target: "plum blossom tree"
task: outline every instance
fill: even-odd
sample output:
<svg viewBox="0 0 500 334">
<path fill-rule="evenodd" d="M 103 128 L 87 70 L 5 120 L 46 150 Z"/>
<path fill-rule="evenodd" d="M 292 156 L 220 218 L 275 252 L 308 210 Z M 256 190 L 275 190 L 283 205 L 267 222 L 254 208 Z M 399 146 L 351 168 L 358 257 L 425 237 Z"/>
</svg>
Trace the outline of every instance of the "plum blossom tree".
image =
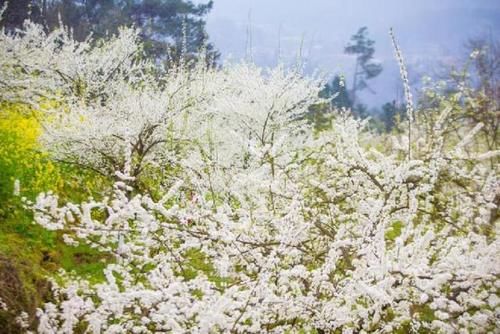
<svg viewBox="0 0 500 334">
<path fill-rule="evenodd" d="M 377 333 L 433 331 L 446 333 L 494 331 L 500 311 L 499 287 L 498 170 L 491 167 L 499 152 L 482 149 L 480 134 L 481 123 L 464 125 L 457 140 L 446 138 L 450 108 L 444 108 L 433 122 L 412 124 L 411 135 L 394 136 L 384 150 L 380 149 L 381 140 L 366 130 L 366 124 L 343 114 L 334 119 L 331 130 L 315 135 L 301 118 L 311 104 L 318 103 L 321 81 L 281 67 L 264 72 L 251 64 L 229 65 L 221 70 L 181 66 L 158 76 L 147 63 L 130 61 L 123 69 L 104 76 L 98 68 L 111 69 L 102 63 L 89 61 L 94 53 L 120 54 L 121 50 L 140 50 L 132 35 L 124 34 L 94 48 L 90 42 L 75 43 L 64 54 L 54 51 L 51 61 L 55 64 L 79 64 L 78 72 L 69 65 L 64 73 L 95 73 L 77 76 L 89 82 L 84 94 L 74 93 L 72 80 L 65 80 L 46 63 L 20 77 L 26 83 L 18 85 L 9 64 L 3 67 L 14 93 L 4 98 L 22 97 L 27 103 L 48 92 L 61 97 L 60 107 L 54 108 L 44 122 L 43 142 L 56 158 L 69 159 L 114 177 L 113 189 L 103 189 L 101 197 L 77 203 L 62 203 L 56 194 L 48 192 L 25 202 L 37 224 L 62 233 L 67 244 L 86 244 L 110 255 L 104 271 L 105 279 L 98 284 L 65 272 L 54 278 L 54 298 L 38 310 L 37 333 L 125 333 L 263 333 L 310 332 Z M 158 174 L 158 196 L 149 195 L 137 181 L 148 169 L 163 168 L 170 163 L 179 167 L 175 174 Z M 15 45 L 17 54 L 30 55 L 45 50 L 23 39 L 33 35 L 42 43 L 53 35 L 28 34 L 2 37 L 0 42 Z M 13 61 L 10 54 L 3 57 L 5 64 Z"/>
<path fill-rule="evenodd" d="M 1 100 L 25 102 L 36 104 L 41 98 L 60 99 L 67 101 L 79 100 L 85 103 L 90 101 L 103 102 L 117 91 L 122 83 L 134 84 L 144 80 L 144 73 L 152 68 L 150 63 L 140 60 L 141 52 L 141 47 L 138 41 L 138 32 L 132 29 L 121 29 L 119 35 L 104 42 L 91 43 L 90 38 L 84 42 L 78 42 L 73 39 L 70 32 L 62 28 L 46 34 L 41 26 L 27 21 L 22 32 L 8 33 L 2 28 L 1 38 L 2 48 L 0 52 L 0 64 L 2 68 L 2 79 L 0 83 L 2 90 Z"/>
<path fill-rule="evenodd" d="M 130 198 L 127 184 L 132 180 L 126 168 L 109 199 L 59 206 L 55 194 L 41 194 L 32 205 L 37 222 L 51 229 L 64 230 L 68 243 L 83 242 L 114 255 L 115 260 L 106 267 L 106 282 L 92 286 L 78 278 L 68 278 L 68 285 L 60 288 L 59 303 L 48 303 L 40 313 L 40 332 L 64 331 L 84 322 L 90 332 L 150 332 L 161 331 L 205 333 L 210 331 L 231 332 L 274 332 L 307 330 L 328 331 L 339 329 L 345 332 L 377 330 L 387 333 L 399 328 L 452 332 L 494 328 L 498 310 L 497 283 L 498 239 L 492 235 L 475 232 L 475 226 L 491 225 L 491 210 L 497 182 L 491 174 L 480 168 L 471 179 L 478 179 L 484 171 L 483 186 L 472 196 L 465 195 L 433 215 L 433 198 L 448 194 L 439 189 L 440 175 L 448 173 L 461 178 L 467 171 L 460 159 L 445 160 L 446 155 L 433 157 L 439 162 L 407 161 L 385 156 L 375 151 L 365 151 L 359 144 L 360 124 L 348 117 L 338 123 L 333 133 L 308 151 L 306 161 L 316 160 L 322 163 L 304 163 L 306 167 L 288 167 L 287 173 L 276 174 L 285 179 L 273 184 L 274 202 L 270 205 L 271 199 L 256 201 L 267 189 L 243 188 L 237 203 L 216 203 L 205 195 L 210 192 L 210 183 L 204 179 L 178 182 L 158 202 L 140 193 Z M 204 271 L 196 267 L 189 259 L 195 251 L 208 264 Z M 258 182 L 255 175 L 248 174 L 249 179 Z"/>
</svg>

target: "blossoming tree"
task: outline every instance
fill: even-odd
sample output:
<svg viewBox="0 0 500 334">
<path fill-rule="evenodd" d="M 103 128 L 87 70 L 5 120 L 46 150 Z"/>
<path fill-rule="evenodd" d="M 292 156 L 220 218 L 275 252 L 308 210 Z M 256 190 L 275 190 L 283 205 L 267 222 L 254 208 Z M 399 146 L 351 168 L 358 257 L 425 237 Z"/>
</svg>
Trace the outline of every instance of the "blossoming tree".
<svg viewBox="0 0 500 334">
<path fill-rule="evenodd" d="M 443 108 L 432 123 L 414 123 L 408 133 L 385 140 L 366 131 L 365 124 L 340 113 L 330 130 L 315 135 L 302 117 L 309 105 L 319 102 L 321 81 L 281 67 L 265 71 L 251 64 L 228 65 L 222 70 L 183 66 L 160 73 L 136 57 L 139 47 L 133 31 L 126 30 L 106 43 L 74 42 L 64 30 L 45 35 L 39 27 L 27 24 L 25 33 L 0 36 L 2 83 L 2 99 L 19 99 L 35 105 L 41 95 L 60 101 L 41 120 L 45 130 L 41 140 L 53 157 L 94 169 L 115 181 L 112 189 L 102 189 L 102 197 L 78 203 L 61 203 L 57 195 L 49 192 L 24 202 L 34 213 L 35 222 L 51 230 L 59 230 L 68 244 L 86 244 L 110 255 L 103 282 L 95 283 L 65 272 L 53 280 L 54 298 L 38 310 L 37 332 L 42 333 L 219 333 L 313 333 L 420 332 L 494 332 L 500 313 L 499 249 L 497 208 L 499 198 L 497 152 L 483 150 L 478 132 L 482 124 L 464 124 L 452 140 L 447 135 L 449 108 Z"/>
</svg>

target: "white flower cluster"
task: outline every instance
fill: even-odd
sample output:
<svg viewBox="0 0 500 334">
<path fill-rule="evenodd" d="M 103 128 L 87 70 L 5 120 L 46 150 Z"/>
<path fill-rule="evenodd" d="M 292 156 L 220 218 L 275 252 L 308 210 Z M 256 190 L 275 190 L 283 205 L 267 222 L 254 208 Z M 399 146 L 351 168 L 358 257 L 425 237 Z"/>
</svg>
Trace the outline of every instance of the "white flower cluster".
<svg viewBox="0 0 500 334">
<path fill-rule="evenodd" d="M 302 117 L 312 103 L 317 103 L 321 82 L 282 68 L 264 71 L 250 64 L 230 65 L 222 70 L 179 67 L 160 75 L 150 73 L 150 65 L 125 58 L 139 49 L 133 33 L 124 31 L 119 37 L 93 48 L 89 42 L 79 44 L 63 38 L 59 48 L 54 34 L 47 36 L 29 24 L 27 34 L 1 37 L 3 67 L 17 94 L 29 100 L 40 92 L 56 91 L 66 99 L 46 122 L 43 140 L 55 155 L 95 169 L 116 179 L 108 197 L 79 203 L 60 204 L 58 196 L 49 192 L 26 204 L 34 211 L 36 223 L 52 230 L 61 230 L 68 244 L 84 243 L 113 257 L 106 265 L 104 282 L 94 284 L 68 274 L 55 290 L 54 300 L 38 310 L 38 333 L 73 333 L 76 329 L 90 333 L 243 333 L 330 332 L 355 333 L 429 330 L 433 332 L 460 333 L 494 331 L 500 314 L 500 276 L 497 208 L 499 195 L 498 172 L 487 160 L 495 157 L 495 153 L 465 150 L 478 134 L 473 125 L 463 141 L 451 146 L 443 142 L 444 129 L 437 123 L 431 136 L 414 126 L 411 143 L 395 137 L 393 147 L 379 148 L 384 143 L 363 130 L 364 124 L 343 115 L 335 119 L 332 129 L 314 136 Z M 148 167 L 167 168 L 173 163 L 181 169 L 167 180 L 158 180 L 160 198 L 150 196 L 137 182 Z M 65 76 L 82 78 L 86 86 L 84 95 L 75 94 Z M 13 79 L 17 66 L 8 62 L 20 62 L 29 69 L 21 79 Z M 60 78 L 46 74 L 58 67 L 67 69 Z M 410 160 L 400 153 L 415 142 Z M 54 64 L 34 66 L 49 54 Z"/>
</svg>

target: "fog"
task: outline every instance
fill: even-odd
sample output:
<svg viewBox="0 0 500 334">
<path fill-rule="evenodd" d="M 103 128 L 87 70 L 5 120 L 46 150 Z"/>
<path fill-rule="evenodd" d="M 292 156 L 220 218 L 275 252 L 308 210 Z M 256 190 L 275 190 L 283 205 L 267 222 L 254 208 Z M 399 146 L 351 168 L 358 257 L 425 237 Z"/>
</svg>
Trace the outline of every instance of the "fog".
<svg viewBox="0 0 500 334">
<path fill-rule="evenodd" d="M 376 41 L 376 58 L 384 67 L 382 74 L 370 82 L 375 94 L 364 91 L 361 99 L 371 107 L 397 98 L 400 94 L 397 66 L 388 34 L 389 27 L 394 28 L 409 67 L 412 80 L 416 85 L 423 74 L 434 76 L 446 67 L 459 63 L 467 54 L 463 44 L 470 38 L 481 36 L 497 39 L 500 28 L 500 1 L 496 0 L 385 0 L 381 1 L 365 0 L 214 0 L 214 8 L 207 17 L 207 27 L 210 38 L 221 52 L 223 61 L 250 58 L 261 66 L 274 66 L 280 59 L 288 63 L 294 63 L 299 55 L 309 73 L 317 69 L 329 76 L 339 73 L 345 74 L 349 85 L 354 59 L 344 54 L 343 49 L 352 35 L 362 26 L 367 26 L 371 37 Z"/>
</svg>

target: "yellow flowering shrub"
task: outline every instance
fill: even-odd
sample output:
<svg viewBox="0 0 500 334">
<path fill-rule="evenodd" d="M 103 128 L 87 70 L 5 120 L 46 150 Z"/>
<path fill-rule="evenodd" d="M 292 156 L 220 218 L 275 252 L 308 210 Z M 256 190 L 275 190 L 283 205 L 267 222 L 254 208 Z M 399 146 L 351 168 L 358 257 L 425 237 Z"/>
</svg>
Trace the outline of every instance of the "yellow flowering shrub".
<svg viewBox="0 0 500 334">
<path fill-rule="evenodd" d="M 41 131 L 40 125 L 36 117 L 36 112 L 30 110 L 26 105 L 6 104 L 0 105 L 0 174 L 1 198 L 4 199 L 14 192 L 14 183 L 17 178 L 22 188 L 32 194 L 48 186 L 54 190 L 62 187 L 62 180 L 56 169 L 51 161 L 47 159 L 47 155 L 41 151 L 38 142 L 38 137 Z"/>
<path fill-rule="evenodd" d="M 103 256 L 85 246 L 69 247 L 62 242 L 58 233 L 47 231 L 32 223 L 33 215 L 23 208 L 21 196 L 33 200 L 38 193 L 51 190 L 60 194 L 64 198 L 76 200 L 92 195 L 94 189 L 98 189 L 103 180 L 85 170 L 53 161 L 48 153 L 44 152 L 38 140 L 43 130 L 39 120 L 45 115 L 44 111 L 53 107 L 52 102 L 41 103 L 38 110 L 24 104 L 0 103 L 0 298 L 10 306 L 10 312 L 0 312 L 0 328 L 16 328 L 15 321 L 16 312 L 23 310 L 28 311 L 31 322 L 34 317 L 35 310 L 42 303 L 48 287 L 45 277 L 61 268 L 82 274 L 90 278 L 99 279 L 103 264 L 101 260 Z M 8 272 L 19 285 L 15 286 L 8 285 L 10 281 L 2 278 Z M 20 187 L 19 196 L 15 196 L 15 185 L 17 179 Z"/>
</svg>

